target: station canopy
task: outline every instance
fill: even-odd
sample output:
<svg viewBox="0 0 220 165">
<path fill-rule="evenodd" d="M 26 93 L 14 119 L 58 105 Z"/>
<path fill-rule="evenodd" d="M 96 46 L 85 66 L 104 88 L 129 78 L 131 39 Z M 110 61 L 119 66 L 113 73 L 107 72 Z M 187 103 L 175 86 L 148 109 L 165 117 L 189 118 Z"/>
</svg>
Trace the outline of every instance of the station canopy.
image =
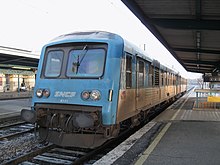
<svg viewBox="0 0 220 165">
<path fill-rule="evenodd" d="M 187 71 L 199 73 L 208 73 L 219 72 L 220 68 L 220 0 L 131 0 L 121 0 L 136 16 L 155 36 L 168 50 L 179 62 Z"/>
<path fill-rule="evenodd" d="M 39 58 L 40 56 L 36 54 L 31 53 L 31 51 L 24 50 L 20 49 L 12 48 L 1 46 L 0 47 L 0 69 L 3 70 L 9 70 L 7 71 L 14 70 L 19 70 L 34 71 L 37 69 Z"/>
</svg>

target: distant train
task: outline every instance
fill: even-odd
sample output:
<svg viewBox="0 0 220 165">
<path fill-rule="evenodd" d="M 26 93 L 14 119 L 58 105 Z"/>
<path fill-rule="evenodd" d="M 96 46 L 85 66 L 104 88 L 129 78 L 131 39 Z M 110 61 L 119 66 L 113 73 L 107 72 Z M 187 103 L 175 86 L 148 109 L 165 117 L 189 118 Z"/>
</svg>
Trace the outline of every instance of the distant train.
<svg viewBox="0 0 220 165">
<path fill-rule="evenodd" d="M 183 78 L 177 73 L 170 69 L 162 65 L 158 61 L 153 60 L 138 48 L 125 40 L 119 35 L 107 32 L 99 31 L 92 31 L 90 32 L 79 32 L 63 35 L 56 38 L 50 43 L 43 47 L 39 63 L 34 94 L 32 104 L 32 110 L 27 110 L 23 109 L 21 115 L 23 119 L 32 123 L 37 123 L 39 130 L 39 135 L 41 139 L 48 141 L 61 146 L 71 146 L 87 148 L 94 148 L 101 145 L 109 139 L 117 137 L 121 129 L 132 127 L 137 125 L 148 117 L 148 111 L 154 107 L 178 97 L 186 91 L 187 80 Z"/>
</svg>

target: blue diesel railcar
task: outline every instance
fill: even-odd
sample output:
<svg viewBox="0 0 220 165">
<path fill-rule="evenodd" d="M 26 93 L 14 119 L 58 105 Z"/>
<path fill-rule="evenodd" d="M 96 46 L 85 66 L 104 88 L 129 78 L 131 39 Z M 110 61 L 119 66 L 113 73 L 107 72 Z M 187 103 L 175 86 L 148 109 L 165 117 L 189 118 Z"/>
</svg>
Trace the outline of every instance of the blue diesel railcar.
<svg viewBox="0 0 220 165">
<path fill-rule="evenodd" d="M 34 94 L 32 104 L 32 110 L 22 110 L 21 115 L 24 120 L 37 124 L 39 128 L 39 134 L 41 139 L 63 146 L 72 146 L 88 148 L 93 148 L 101 145 L 109 139 L 117 136 L 122 128 L 128 128 L 139 124 L 140 121 L 146 119 L 148 111 L 159 104 L 170 100 L 185 92 L 186 88 L 186 80 L 173 71 L 163 66 L 158 62 L 148 57 L 136 47 L 123 39 L 123 38 L 116 34 L 100 31 L 92 31 L 90 32 L 78 32 L 60 36 L 56 38 L 43 47 L 39 63 Z"/>
</svg>

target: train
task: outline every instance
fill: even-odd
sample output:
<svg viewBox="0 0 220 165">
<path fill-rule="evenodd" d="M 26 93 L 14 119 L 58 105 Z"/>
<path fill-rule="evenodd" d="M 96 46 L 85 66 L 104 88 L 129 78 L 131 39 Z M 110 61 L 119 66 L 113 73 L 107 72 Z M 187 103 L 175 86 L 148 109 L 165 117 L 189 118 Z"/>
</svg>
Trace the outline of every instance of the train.
<svg viewBox="0 0 220 165">
<path fill-rule="evenodd" d="M 158 61 L 151 58 L 142 50 L 117 34 L 103 31 L 87 31 L 85 32 L 76 32 L 59 36 L 44 46 L 42 49 L 37 71 L 36 80 L 32 102 L 31 109 L 22 109 L 21 116 L 25 121 L 36 124 L 39 131 L 39 135 L 40 139 L 61 146 L 66 146 L 86 148 L 95 148 L 101 145 L 110 139 L 117 137 L 121 131 L 137 126 L 143 121 L 147 119 L 150 111 L 154 110 L 154 108 L 163 104 L 169 102 L 185 93 L 187 86 L 187 79 L 183 78 L 179 73 L 163 65 Z"/>
</svg>

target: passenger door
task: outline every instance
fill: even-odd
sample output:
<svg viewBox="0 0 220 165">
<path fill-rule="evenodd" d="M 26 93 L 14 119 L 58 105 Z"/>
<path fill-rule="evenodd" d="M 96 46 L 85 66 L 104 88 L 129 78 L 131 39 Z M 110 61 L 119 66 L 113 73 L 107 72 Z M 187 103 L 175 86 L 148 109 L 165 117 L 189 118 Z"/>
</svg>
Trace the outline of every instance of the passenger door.
<svg viewBox="0 0 220 165">
<path fill-rule="evenodd" d="M 144 75 L 145 65 L 144 61 L 139 58 L 137 58 L 136 73 L 136 109 L 139 109 L 143 107 L 144 105 L 145 96 L 144 85 L 144 81 L 145 77 Z"/>
<path fill-rule="evenodd" d="M 134 76 L 135 70 L 135 57 L 128 53 L 126 53 L 124 59 L 122 59 L 121 76 L 120 88 L 119 92 L 118 109 L 117 119 L 119 122 L 124 120 L 130 117 L 132 117 L 136 109 L 136 98 L 136 92 L 135 81 L 136 81 Z"/>
</svg>

